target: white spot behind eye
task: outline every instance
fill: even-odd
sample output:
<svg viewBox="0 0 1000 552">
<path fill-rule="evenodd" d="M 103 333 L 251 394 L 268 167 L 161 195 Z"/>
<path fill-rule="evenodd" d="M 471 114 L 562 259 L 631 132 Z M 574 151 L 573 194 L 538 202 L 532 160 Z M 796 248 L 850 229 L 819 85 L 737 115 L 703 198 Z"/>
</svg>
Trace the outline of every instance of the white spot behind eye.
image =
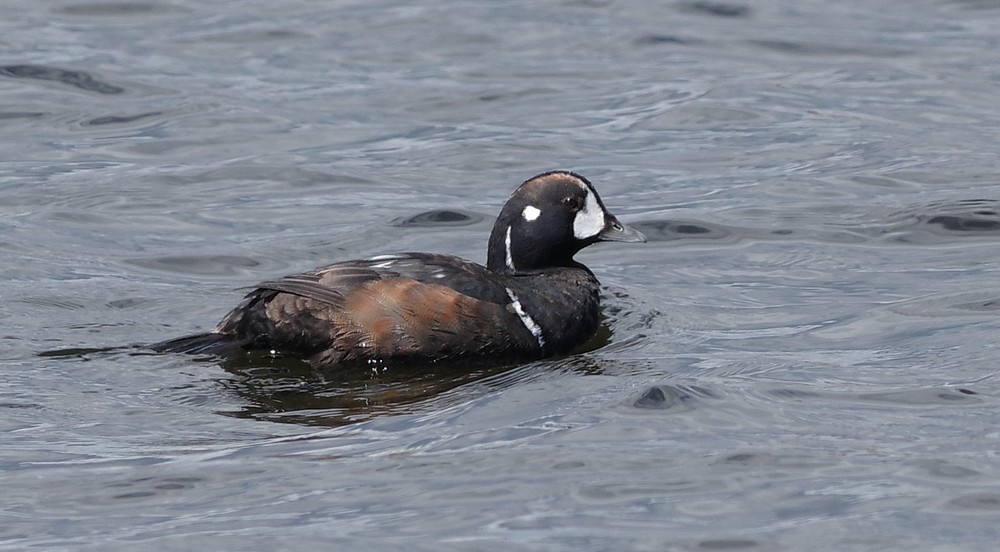
<svg viewBox="0 0 1000 552">
<path fill-rule="evenodd" d="M 573 227 L 574 231 L 574 237 L 581 240 L 592 238 L 602 231 L 606 225 L 605 214 L 594 194 L 587 191 L 584 208 L 577 213 L 574 219 Z"/>
<path fill-rule="evenodd" d="M 529 205 L 524 208 L 522 215 L 526 221 L 531 222 L 537 219 L 541 215 L 541 210 L 533 206 Z"/>
</svg>

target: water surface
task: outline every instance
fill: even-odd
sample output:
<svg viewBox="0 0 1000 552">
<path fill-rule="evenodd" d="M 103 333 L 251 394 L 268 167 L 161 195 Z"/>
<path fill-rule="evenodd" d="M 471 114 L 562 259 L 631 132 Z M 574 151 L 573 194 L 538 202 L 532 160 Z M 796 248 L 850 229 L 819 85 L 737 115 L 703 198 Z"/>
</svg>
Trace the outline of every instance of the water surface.
<svg viewBox="0 0 1000 552">
<path fill-rule="evenodd" d="M 0 549 L 108 550 L 370 548 L 381 550 L 612 550 L 993 549 L 1000 536 L 998 333 L 1000 326 L 1000 108 L 1000 4 L 991 1 L 789 2 L 388 2 L 13 1 L 0 22 L 0 382 L 2 495 Z M 492 219 L 516 184 L 540 171 L 573 168 L 593 180 L 610 209 L 651 237 L 641 246 L 597 246 L 578 255 L 605 284 L 606 328 L 586 353 L 516 366 L 428 368 L 411 373 L 315 372 L 287 358 L 208 359 L 148 354 L 133 346 L 209 329 L 253 282 L 339 260 L 407 250 L 447 252 L 482 261 Z"/>
</svg>

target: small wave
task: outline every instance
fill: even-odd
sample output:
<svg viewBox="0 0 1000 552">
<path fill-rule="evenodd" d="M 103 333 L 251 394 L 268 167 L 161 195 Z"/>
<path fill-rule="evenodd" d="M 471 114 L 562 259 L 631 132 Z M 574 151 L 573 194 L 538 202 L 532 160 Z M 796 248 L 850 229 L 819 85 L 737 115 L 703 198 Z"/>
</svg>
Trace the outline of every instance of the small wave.
<svg viewBox="0 0 1000 552">
<path fill-rule="evenodd" d="M 956 201 L 938 202 L 906 208 L 889 214 L 884 222 L 875 224 L 860 231 L 889 240 L 914 244 L 933 244 L 971 238 L 1000 238 L 1000 201 L 993 199 L 969 199 Z"/>
<path fill-rule="evenodd" d="M 184 274 L 191 274 L 215 276 L 238 274 L 243 272 L 239 269 L 259 266 L 261 262 L 248 257 L 228 255 L 210 255 L 206 256 L 192 255 L 178 255 L 147 258 L 130 259 L 126 261 L 131 265 L 153 270 Z"/>
<path fill-rule="evenodd" d="M 393 225 L 400 227 L 444 227 L 467 226 L 473 225 L 483 221 L 486 217 L 482 215 L 465 211 L 449 209 L 439 209 L 425 212 L 405 218 L 397 219 L 393 221 Z"/>
<path fill-rule="evenodd" d="M 126 89 L 98 80 L 88 73 L 81 71 L 64 69 L 39 65 L 21 64 L 0 66 L 0 75 L 12 78 L 32 79 L 56 82 L 88 91 L 111 95 L 124 93 Z"/>
</svg>

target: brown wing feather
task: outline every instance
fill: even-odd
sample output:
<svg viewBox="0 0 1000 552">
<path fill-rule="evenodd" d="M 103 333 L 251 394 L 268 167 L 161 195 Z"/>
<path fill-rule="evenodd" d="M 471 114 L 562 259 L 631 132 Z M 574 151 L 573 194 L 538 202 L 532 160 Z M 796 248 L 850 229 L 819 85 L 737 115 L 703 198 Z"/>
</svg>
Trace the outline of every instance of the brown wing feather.
<svg viewBox="0 0 1000 552">
<path fill-rule="evenodd" d="M 346 309 L 337 313 L 334 325 L 337 331 L 329 348 L 312 357 L 314 364 L 327 364 L 353 360 L 370 359 L 433 357 L 439 359 L 471 354 L 501 354 L 526 340 L 530 343 L 532 336 L 516 321 L 508 319 L 516 316 L 507 306 L 476 299 L 446 287 L 408 279 L 396 278 L 367 284 L 355 289 L 347 298 Z"/>
<path fill-rule="evenodd" d="M 334 306 L 343 308 L 345 303 L 345 296 L 355 288 L 368 282 L 375 281 L 394 274 L 351 264 L 339 264 L 320 268 L 314 271 L 300 274 L 285 276 L 278 279 L 261 282 L 255 286 L 255 293 L 260 290 L 269 290 L 278 291 L 313 299 Z"/>
</svg>

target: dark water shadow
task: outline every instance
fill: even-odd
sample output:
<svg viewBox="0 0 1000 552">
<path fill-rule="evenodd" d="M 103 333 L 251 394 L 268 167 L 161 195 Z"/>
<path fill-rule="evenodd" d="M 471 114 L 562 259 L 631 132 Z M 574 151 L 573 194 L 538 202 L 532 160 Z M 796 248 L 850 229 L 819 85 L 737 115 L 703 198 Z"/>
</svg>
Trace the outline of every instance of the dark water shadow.
<svg viewBox="0 0 1000 552">
<path fill-rule="evenodd" d="M 241 351 L 224 358 L 203 358 L 202 361 L 216 364 L 234 377 L 219 383 L 247 405 L 237 410 L 218 413 L 234 417 L 311 426 L 335 427 L 369 420 L 376 417 L 439 410 L 495 390 L 512 386 L 534 377 L 531 373 L 510 374 L 532 363 L 488 360 L 414 364 L 368 363 L 316 368 L 297 358 L 277 356 L 261 351 Z M 567 363 L 558 358 L 542 361 L 560 363 L 560 370 L 591 374 L 601 371 L 583 353 L 599 349 L 609 343 L 612 335 L 611 329 L 603 325 L 594 337 L 564 359 L 573 359 Z"/>
<path fill-rule="evenodd" d="M 891 213 L 886 217 L 885 225 L 881 230 L 893 240 L 910 243 L 938 243 L 960 238 L 977 237 L 1000 238 L 1000 201 L 989 199 L 970 199 L 954 201 L 930 203 L 926 205 L 916 206 Z"/>
<path fill-rule="evenodd" d="M 311 426 L 334 427 L 365 421 L 380 416 L 406 414 L 426 410 L 428 403 L 457 388 L 514 369 L 517 365 L 462 364 L 456 363 L 399 365 L 375 364 L 369 366 L 359 365 L 317 369 L 298 359 L 285 357 L 273 357 L 263 352 L 255 351 L 232 356 L 216 363 L 234 377 L 218 382 L 227 390 L 238 397 L 245 406 L 237 410 L 217 412 L 232 417 Z"/>
<path fill-rule="evenodd" d="M 829 223 L 821 226 L 797 225 L 790 221 L 786 227 L 770 228 L 721 224 L 697 219 L 652 219 L 631 221 L 630 225 L 641 231 L 650 242 L 674 242 L 732 244 L 747 240 L 784 240 L 844 243 L 885 242 L 913 245 L 933 245 L 969 240 L 1000 240 L 1000 199 L 966 199 L 920 204 L 889 212 L 863 212 L 841 223 Z M 789 214 L 776 212 L 775 216 Z"/>
<path fill-rule="evenodd" d="M 438 209 L 417 214 L 409 217 L 396 219 L 392 221 L 392 225 L 400 227 L 445 227 L 468 226 L 474 225 L 486 219 L 486 216 L 472 212 L 454 209 Z"/>
<path fill-rule="evenodd" d="M 647 240 L 652 242 L 661 241 L 690 240 L 734 241 L 737 234 L 734 228 L 702 221 L 666 219 L 662 220 L 646 220 L 629 223 L 631 226 L 640 231 L 646 236 Z"/>
<path fill-rule="evenodd" d="M 1000 1 L 996 0 L 944 0 L 944 4 L 948 5 L 952 5 L 960 9 L 967 10 L 1000 10 Z"/>
<path fill-rule="evenodd" d="M 455 395 L 450 402 L 440 397 L 463 386 L 515 370 L 523 365 L 482 362 L 410 364 L 393 365 L 384 363 L 315 368 L 301 359 L 258 351 L 237 351 L 222 355 L 189 355 L 189 362 L 209 370 L 220 368 L 232 377 L 214 380 L 224 391 L 237 398 L 242 406 L 234 410 L 215 411 L 217 414 L 238 418 L 321 427 L 335 427 L 366 421 L 380 416 L 406 414 L 443 408 L 450 404 L 476 396 L 497 385 L 486 386 L 481 391 Z M 117 347 L 76 347 L 43 351 L 36 355 L 42 358 L 87 362 L 98 360 L 111 361 L 117 356 L 164 356 L 178 353 L 160 353 L 138 345 Z M 500 387 L 514 385 L 517 380 L 513 378 L 499 380 Z"/>
<path fill-rule="evenodd" d="M 190 361 L 208 368 L 219 367 L 232 376 L 216 380 L 221 387 L 236 397 L 243 406 L 235 410 L 216 412 L 221 415 L 247 419 L 321 427 L 335 427 L 361 422 L 382 416 L 434 411 L 539 377 L 536 370 L 518 370 L 530 366 L 554 366 L 552 373 L 600 374 L 600 361 L 582 354 L 602 348 L 611 343 L 612 330 L 605 323 L 593 337 L 569 355 L 532 362 L 486 360 L 431 363 L 363 363 L 317 368 L 298 358 L 261 351 L 237 351 L 222 355 L 185 355 Z M 77 347 L 43 351 L 36 356 L 46 358 L 88 361 L 126 354 L 132 356 L 162 356 L 179 354 L 154 352 L 143 344 L 117 347 L 91 348 Z"/>
<path fill-rule="evenodd" d="M 707 388 L 701 386 L 681 384 L 664 383 L 646 388 L 641 394 L 630 403 L 633 408 L 644 410 L 654 410 L 664 412 L 687 412 L 693 410 L 708 399 L 718 398 L 714 392 Z"/>
<path fill-rule="evenodd" d="M 166 272 L 187 275 L 212 276 L 230 276 L 244 273 L 246 269 L 260 266 L 260 261 L 249 257 L 230 255 L 167 255 L 150 258 L 135 258 L 125 259 L 125 263 L 134 266 L 159 272 Z"/>
<path fill-rule="evenodd" d="M 140 121 L 164 115 L 162 111 L 152 111 L 131 115 L 111 115 L 95 117 L 83 122 L 83 126 L 96 126 L 117 125 Z"/>
<path fill-rule="evenodd" d="M 79 16 L 141 16 L 176 11 L 181 9 L 164 3 L 156 2 L 116 1 L 111 2 L 98 1 L 78 3 L 54 9 L 54 13 Z"/>
<path fill-rule="evenodd" d="M 841 58 L 854 56 L 859 57 L 895 57 L 909 54 L 909 52 L 899 49 L 872 46 L 858 47 L 836 43 L 816 43 L 800 41 L 792 41 L 768 39 L 757 39 L 746 41 L 750 46 L 787 55 L 798 56 L 825 57 L 834 57 Z"/>
<path fill-rule="evenodd" d="M 933 245 L 974 239 L 991 241 L 1000 238 L 1000 200 L 984 198 L 939 201 L 912 205 L 904 208 L 882 213 L 877 212 L 866 214 L 867 221 L 853 221 L 844 225 L 860 236 L 881 241 L 914 245 Z"/>
<path fill-rule="evenodd" d="M 768 391 L 768 395 L 782 399 L 796 401 L 834 401 L 861 404 L 878 404 L 897 407 L 928 408 L 936 406 L 968 406 L 981 404 L 987 398 L 967 386 L 959 387 L 943 385 L 917 388 L 864 393 L 838 392 L 825 392 L 788 388 L 778 388 Z"/>
<path fill-rule="evenodd" d="M 0 66 L 0 76 L 12 78 L 41 80 L 56 82 L 87 91 L 110 95 L 121 94 L 126 89 L 98 80 L 88 73 L 81 71 L 64 69 L 39 65 L 22 64 Z"/>
<path fill-rule="evenodd" d="M 853 243 L 865 240 L 853 232 L 837 229 L 825 229 L 812 227 L 758 228 L 747 226 L 726 225 L 707 221 L 686 219 L 654 219 L 635 221 L 628 223 L 643 233 L 649 242 L 674 242 L 732 244 L 745 240 L 803 240 L 836 243 Z"/>
<path fill-rule="evenodd" d="M 698 0 L 678 3 L 676 7 L 678 11 L 709 16 L 727 18 L 748 18 L 752 13 L 750 6 L 741 3 Z"/>
</svg>

